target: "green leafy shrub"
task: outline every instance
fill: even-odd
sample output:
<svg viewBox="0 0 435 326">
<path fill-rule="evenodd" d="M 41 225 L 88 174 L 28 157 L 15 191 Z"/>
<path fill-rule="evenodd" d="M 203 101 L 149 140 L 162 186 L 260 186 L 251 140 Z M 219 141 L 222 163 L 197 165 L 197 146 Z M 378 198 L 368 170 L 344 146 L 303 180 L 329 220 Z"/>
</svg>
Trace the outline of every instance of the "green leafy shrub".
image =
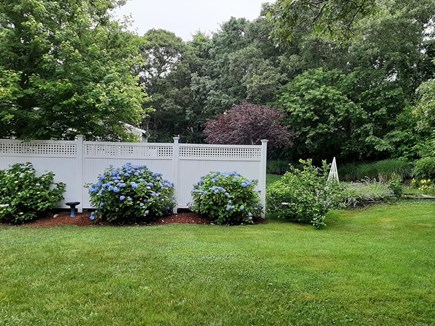
<svg viewBox="0 0 435 326">
<path fill-rule="evenodd" d="M 416 161 L 413 173 L 414 177 L 419 180 L 425 180 L 429 179 L 430 180 L 435 181 L 435 157 L 426 157 Z"/>
<path fill-rule="evenodd" d="M 262 207 L 258 193 L 255 190 L 256 181 L 249 180 L 235 172 L 226 173 L 212 172 L 202 178 L 195 186 L 192 192 L 193 202 L 190 206 L 191 210 L 202 215 L 218 224 L 231 224 L 252 223 L 255 218 L 260 217 L 262 211 Z"/>
<path fill-rule="evenodd" d="M 347 181 L 356 181 L 368 179 L 374 179 L 387 181 L 399 176 L 403 180 L 408 179 L 411 177 L 413 165 L 409 161 L 398 159 L 389 159 L 370 163 L 356 164 L 346 164 L 338 168 L 338 171 L 340 176 L 340 180 Z"/>
<path fill-rule="evenodd" d="M 50 209 L 54 207 L 59 201 L 63 199 L 63 194 L 65 190 L 65 183 L 54 183 L 54 173 L 48 172 L 40 176 L 36 176 L 36 171 L 31 163 L 25 163 L 23 164 L 14 164 L 7 170 L 0 171 L 0 221 L 15 224 L 31 221 L 41 217 Z"/>
<path fill-rule="evenodd" d="M 343 198 L 343 187 L 338 183 L 334 181 L 327 181 L 327 177 L 329 170 L 329 166 L 324 161 L 322 168 L 313 166 L 311 160 L 299 160 L 303 165 L 302 169 L 290 167 L 290 171 L 285 174 L 281 179 L 270 186 L 268 190 L 268 209 L 271 214 L 275 214 L 279 218 L 283 218 L 302 223 L 311 223 L 316 229 L 326 225 L 324 221 L 325 216 L 329 209 L 342 206 Z"/>
<path fill-rule="evenodd" d="M 402 193 L 402 188 L 400 182 L 396 181 L 393 183 L 381 181 L 377 181 L 376 179 L 369 179 L 367 178 L 358 182 L 354 182 L 345 185 L 345 190 L 344 194 L 346 206 L 351 207 L 358 207 L 376 203 L 389 202 L 393 201 L 400 197 Z"/>
<path fill-rule="evenodd" d="M 175 204 L 174 193 L 174 189 L 172 183 L 163 179 L 161 174 L 154 173 L 145 166 L 139 166 L 128 163 L 120 168 L 109 167 L 103 174 L 98 177 L 98 183 L 89 186 L 90 199 L 92 204 L 98 209 L 91 216 L 91 218 L 98 218 L 102 220 L 117 223 L 129 223 L 139 221 L 145 221 L 153 218 L 170 214 Z"/>
<path fill-rule="evenodd" d="M 393 193 L 396 198 L 396 199 L 400 199 L 403 195 L 403 191 L 402 180 L 399 176 L 395 175 L 393 175 L 389 182 L 388 187 Z"/>
</svg>

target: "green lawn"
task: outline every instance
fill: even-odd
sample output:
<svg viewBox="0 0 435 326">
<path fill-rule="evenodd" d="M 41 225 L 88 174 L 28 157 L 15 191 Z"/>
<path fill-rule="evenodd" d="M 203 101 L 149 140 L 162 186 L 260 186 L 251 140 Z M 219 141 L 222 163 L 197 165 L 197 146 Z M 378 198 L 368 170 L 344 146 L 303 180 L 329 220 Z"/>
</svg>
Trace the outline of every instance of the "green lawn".
<svg viewBox="0 0 435 326">
<path fill-rule="evenodd" d="M 266 177 L 266 186 L 268 186 L 277 181 L 280 179 L 281 179 L 282 176 L 280 175 L 271 174 L 267 174 Z"/>
<path fill-rule="evenodd" d="M 0 325 L 333 325 L 435 325 L 435 203 L 422 203 L 412 202 L 377 206 L 362 210 L 333 212 L 328 217 L 328 228 L 317 232 L 312 227 L 274 221 L 262 225 L 231 227 L 204 225 L 171 225 L 148 227 L 62 227 L 46 229 L 32 229 L 20 227 L 0 227 Z"/>
</svg>

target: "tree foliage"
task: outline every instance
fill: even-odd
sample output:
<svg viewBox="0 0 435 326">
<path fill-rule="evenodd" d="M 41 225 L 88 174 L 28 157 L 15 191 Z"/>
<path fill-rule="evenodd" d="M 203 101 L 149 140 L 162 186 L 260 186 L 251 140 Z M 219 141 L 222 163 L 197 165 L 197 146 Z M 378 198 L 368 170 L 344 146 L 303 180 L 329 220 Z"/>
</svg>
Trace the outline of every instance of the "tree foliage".
<svg viewBox="0 0 435 326">
<path fill-rule="evenodd" d="M 348 154 L 355 154 L 356 146 L 359 139 L 355 139 L 361 131 L 357 130 L 366 116 L 359 106 L 352 101 L 341 89 L 345 76 L 337 70 L 327 71 L 317 69 L 308 71 L 298 76 L 290 83 L 285 88 L 279 99 L 279 105 L 288 112 L 288 124 L 291 129 L 299 133 L 296 149 L 296 154 L 302 157 L 332 157 L 347 151 L 353 151 Z"/>
<path fill-rule="evenodd" d="M 141 54 L 144 60 L 144 64 L 140 67 L 136 73 L 140 76 L 141 83 L 151 100 L 148 104 L 155 110 L 145 122 L 145 126 L 149 133 L 150 140 L 155 141 L 170 141 L 174 135 L 181 134 L 187 139 L 186 110 L 189 106 L 190 100 L 191 65 L 192 57 L 191 50 L 185 42 L 174 34 L 165 30 L 158 29 L 151 29 L 140 39 L 141 43 Z"/>
<path fill-rule="evenodd" d="M 283 114 L 278 109 L 255 105 L 245 101 L 240 104 L 234 106 L 223 114 L 219 115 L 216 119 L 207 121 L 204 133 L 207 143 L 218 144 L 237 144 L 256 145 L 260 144 L 262 139 L 268 139 L 271 147 L 281 147 L 290 145 L 295 135 L 287 130 L 287 128 L 282 124 L 283 120 Z"/>
<path fill-rule="evenodd" d="M 342 41 L 349 39 L 353 32 L 354 26 L 359 19 L 368 15 L 374 11 L 376 4 L 376 0 L 356 0 L 352 1 L 344 0 L 278 0 L 270 5 L 265 5 L 265 9 L 267 16 L 273 27 L 273 36 L 277 40 L 285 43 L 293 38 L 300 30 L 311 32 L 317 35 Z"/>
<path fill-rule="evenodd" d="M 232 107 L 237 104 L 262 107 L 281 107 L 288 116 L 278 124 L 287 128 L 291 141 L 279 151 L 281 158 L 296 160 L 308 156 L 317 161 L 335 155 L 342 161 L 373 160 L 402 156 L 413 159 L 432 154 L 433 144 L 432 102 L 435 49 L 435 0 L 294 0 L 279 0 L 265 7 L 257 19 L 232 18 L 222 24 L 220 29 L 209 36 L 198 32 L 188 43 L 166 30 L 151 30 L 141 37 L 125 32 L 121 26 L 109 18 L 110 10 L 122 2 L 114 0 L 81 1 L 68 0 L 61 3 L 44 0 L 0 1 L 0 40 L 3 48 L 0 54 L 0 135 L 27 138 L 71 138 L 79 132 L 95 138 L 118 139 L 126 136 L 118 121 L 134 123 L 139 120 L 149 133 L 151 141 L 166 141 L 179 134 L 186 142 L 202 142 L 212 126 L 233 127 L 226 142 L 257 143 L 260 137 L 273 139 L 271 135 L 256 136 L 243 128 L 254 129 L 270 122 L 270 115 L 261 120 L 239 113 L 247 122 L 246 126 L 236 119 L 230 120 Z"/>
<path fill-rule="evenodd" d="M 0 0 L 0 41 L 2 48 L 0 59 L 1 97 L 8 101 L 2 101 L 0 127 L 1 137 L 71 139 L 77 134 L 85 134 L 87 138 L 112 139 L 129 138 L 120 121 L 135 124 L 139 122 L 147 111 L 142 109 L 142 104 L 146 99 L 144 92 L 137 86 L 137 79 L 132 76 L 131 69 L 139 59 L 137 46 L 132 35 L 124 31 L 120 24 L 110 19 L 110 11 L 122 2 L 111 0 L 82 1 L 72 0 L 65 1 L 27 0 L 12 1 Z"/>
</svg>

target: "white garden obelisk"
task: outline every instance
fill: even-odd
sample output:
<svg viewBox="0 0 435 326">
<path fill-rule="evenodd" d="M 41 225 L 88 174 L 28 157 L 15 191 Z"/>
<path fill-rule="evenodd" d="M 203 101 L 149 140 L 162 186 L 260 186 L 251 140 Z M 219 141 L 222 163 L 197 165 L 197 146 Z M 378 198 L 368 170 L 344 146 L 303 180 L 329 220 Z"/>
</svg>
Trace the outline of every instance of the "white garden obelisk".
<svg viewBox="0 0 435 326">
<path fill-rule="evenodd" d="M 338 170 L 337 169 L 336 159 L 334 156 L 331 166 L 330 171 L 328 177 L 328 181 L 334 181 L 339 182 Z"/>
</svg>

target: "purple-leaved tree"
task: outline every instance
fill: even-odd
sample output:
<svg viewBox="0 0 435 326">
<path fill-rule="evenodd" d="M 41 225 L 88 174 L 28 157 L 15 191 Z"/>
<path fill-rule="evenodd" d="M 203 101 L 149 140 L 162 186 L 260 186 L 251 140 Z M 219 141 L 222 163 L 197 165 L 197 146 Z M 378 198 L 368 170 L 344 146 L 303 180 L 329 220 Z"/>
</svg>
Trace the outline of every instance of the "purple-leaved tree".
<svg viewBox="0 0 435 326">
<path fill-rule="evenodd" d="M 203 133 L 206 137 L 206 141 L 211 144 L 238 144 L 253 145 L 260 144 L 262 139 L 268 139 L 270 147 L 274 148 L 279 147 L 290 146 L 295 136 L 295 132 L 291 132 L 282 124 L 283 118 L 283 113 L 278 109 L 252 104 L 246 101 L 242 101 L 239 105 L 235 105 L 229 110 L 223 114 L 219 115 L 216 119 L 207 121 L 206 126 Z"/>
</svg>

